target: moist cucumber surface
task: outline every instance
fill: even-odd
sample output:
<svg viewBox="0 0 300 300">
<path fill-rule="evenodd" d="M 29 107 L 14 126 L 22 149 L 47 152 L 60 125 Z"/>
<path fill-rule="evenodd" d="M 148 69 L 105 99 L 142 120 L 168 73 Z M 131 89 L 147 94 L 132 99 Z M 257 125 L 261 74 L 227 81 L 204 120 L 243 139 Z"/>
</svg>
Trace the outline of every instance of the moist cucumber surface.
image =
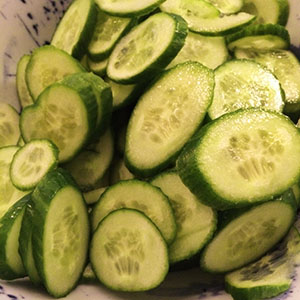
<svg viewBox="0 0 300 300">
<path fill-rule="evenodd" d="M 243 6 L 244 2 L 244 0 L 208 0 L 208 2 L 212 3 L 214 6 L 224 14 L 231 14 L 239 12 Z"/>
</svg>

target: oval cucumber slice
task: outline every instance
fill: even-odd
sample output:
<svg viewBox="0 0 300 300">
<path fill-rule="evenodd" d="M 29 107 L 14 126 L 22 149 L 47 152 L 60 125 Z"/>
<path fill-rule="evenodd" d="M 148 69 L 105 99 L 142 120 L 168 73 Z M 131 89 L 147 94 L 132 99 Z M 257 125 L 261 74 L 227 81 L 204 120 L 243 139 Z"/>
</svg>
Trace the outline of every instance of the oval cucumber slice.
<svg viewBox="0 0 300 300">
<path fill-rule="evenodd" d="M 247 60 L 230 60 L 215 70 L 215 84 L 214 95 L 212 103 L 208 110 L 209 119 L 216 119 L 222 115 L 242 108 L 259 107 L 274 111 L 281 112 L 284 106 L 284 93 L 278 80 L 271 72 L 257 63 Z"/>
<path fill-rule="evenodd" d="M 169 244 L 174 240 L 176 233 L 176 225 L 172 208 L 166 195 L 163 194 L 160 189 L 157 188 L 148 183 L 134 179 L 130 180 L 122 181 L 109 187 L 101 196 L 99 200 L 95 205 L 92 212 L 92 228 L 95 230 L 102 219 L 112 211 L 122 208 L 129 208 L 136 209 L 142 212 L 150 218 L 154 224 L 158 227 L 167 243 Z"/>
<path fill-rule="evenodd" d="M 276 195 L 280 195 L 299 180 L 299 170 L 300 159 L 298 154 L 300 150 L 300 137 L 298 129 L 288 118 L 278 113 L 253 108 L 229 113 L 202 127 L 197 135 L 186 146 L 178 159 L 177 164 L 180 177 L 193 193 L 201 197 L 202 201 L 218 209 L 225 209 L 245 206 L 264 201 L 269 200 Z"/>
<path fill-rule="evenodd" d="M 163 281 L 168 271 L 168 251 L 167 246 L 160 232 L 150 219 L 140 212 L 132 209 L 121 209 L 110 213 L 99 225 L 93 235 L 90 250 L 90 258 L 93 269 L 98 279 L 105 285 L 111 289 L 121 291 L 145 291 L 156 287 Z"/>
<path fill-rule="evenodd" d="M 169 166 L 176 158 L 179 152 L 185 144 L 198 128 L 203 119 L 207 109 L 211 102 L 214 84 L 213 71 L 196 62 L 187 62 L 176 66 L 162 74 L 162 75 L 142 96 L 135 107 L 130 119 L 127 131 L 125 151 L 125 162 L 129 170 L 136 175 L 145 177 L 155 175 L 161 170 Z M 182 83 L 183 77 L 185 83 L 183 87 Z"/>
<path fill-rule="evenodd" d="M 179 16 L 163 13 L 158 13 L 151 16 L 135 27 L 125 36 L 118 43 L 111 54 L 108 63 L 107 70 L 107 74 L 109 78 L 117 82 L 127 84 L 139 82 L 145 80 L 149 81 L 149 79 L 154 77 L 158 73 L 175 57 L 183 45 L 187 34 L 187 26 L 185 21 Z"/>
</svg>

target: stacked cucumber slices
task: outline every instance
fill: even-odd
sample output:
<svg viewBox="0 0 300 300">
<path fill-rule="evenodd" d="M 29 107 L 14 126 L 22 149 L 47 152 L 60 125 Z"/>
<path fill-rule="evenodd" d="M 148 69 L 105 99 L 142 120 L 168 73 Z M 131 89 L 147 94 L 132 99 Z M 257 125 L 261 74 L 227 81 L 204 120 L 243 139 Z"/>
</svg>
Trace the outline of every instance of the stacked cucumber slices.
<svg viewBox="0 0 300 300">
<path fill-rule="evenodd" d="M 20 114 L 8 104 L 0 104 L 0 278 L 7 280 L 28 276 L 34 284 L 43 286 L 50 295 L 57 298 L 68 295 L 86 275 L 113 290 L 131 292 L 145 291 L 160 286 L 170 270 L 197 267 L 207 272 L 223 274 L 226 291 L 238 300 L 255 300 L 276 296 L 289 288 L 300 244 L 299 224 L 294 226 L 299 205 L 300 159 L 300 132 L 295 123 L 300 116 L 300 73 L 298 58 L 290 51 L 289 33 L 284 26 L 288 15 L 287 0 L 267 0 L 267 9 L 257 0 L 150 0 L 144 1 L 74 0 L 57 27 L 50 45 L 43 46 L 21 57 L 18 64 L 16 85 L 21 107 Z"/>
</svg>

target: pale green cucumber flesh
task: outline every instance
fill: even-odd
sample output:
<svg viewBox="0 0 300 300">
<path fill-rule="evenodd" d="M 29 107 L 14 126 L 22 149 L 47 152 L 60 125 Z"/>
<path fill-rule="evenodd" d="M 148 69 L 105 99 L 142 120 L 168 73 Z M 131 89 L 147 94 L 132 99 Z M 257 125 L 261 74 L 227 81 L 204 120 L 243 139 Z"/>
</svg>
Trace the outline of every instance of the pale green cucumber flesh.
<svg viewBox="0 0 300 300">
<path fill-rule="evenodd" d="M 237 13 L 241 10 L 242 6 L 243 8 L 244 0 L 209 0 L 207 1 L 211 3 L 216 7 L 224 14 L 230 14 Z"/>
<path fill-rule="evenodd" d="M 169 245 L 174 240 L 176 233 L 176 225 L 172 208 L 167 197 L 157 188 L 148 183 L 133 179 L 131 180 L 122 181 L 106 189 L 106 190 L 101 196 L 99 200 L 93 208 L 92 217 L 92 226 L 94 231 L 96 229 L 100 221 L 110 212 L 121 208 L 130 208 L 139 210 L 149 217 L 156 226 L 158 227 L 166 241 Z"/>
<path fill-rule="evenodd" d="M 113 160 L 110 177 L 110 183 L 111 185 L 116 183 L 122 180 L 126 180 L 133 179 L 134 177 L 134 175 L 130 172 L 126 166 L 123 158 L 117 158 Z"/>
<path fill-rule="evenodd" d="M 96 62 L 92 60 L 88 57 L 87 60 L 87 64 L 89 68 L 89 70 L 95 74 L 100 76 L 104 76 L 106 74 L 106 70 L 108 62 L 108 58 L 98 62 Z"/>
<path fill-rule="evenodd" d="M 232 60 L 215 69 L 215 84 L 214 95 L 212 103 L 208 110 L 209 117 L 212 119 L 216 119 L 222 115 L 242 108 L 259 107 L 274 111 L 280 112 L 283 110 L 284 102 L 284 97 L 279 80 L 269 71 L 264 68 L 259 64 L 248 60 Z"/>
<path fill-rule="evenodd" d="M 92 238 L 90 250 L 90 258 L 93 269 L 98 279 L 105 285 L 114 290 L 125 291 L 145 291 L 156 287 L 163 281 L 168 271 L 168 252 L 166 243 L 157 227 L 145 215 L 138 211 L 130 209 L 120 209 L 109 214 L 99 225 Z"/>
</svg>

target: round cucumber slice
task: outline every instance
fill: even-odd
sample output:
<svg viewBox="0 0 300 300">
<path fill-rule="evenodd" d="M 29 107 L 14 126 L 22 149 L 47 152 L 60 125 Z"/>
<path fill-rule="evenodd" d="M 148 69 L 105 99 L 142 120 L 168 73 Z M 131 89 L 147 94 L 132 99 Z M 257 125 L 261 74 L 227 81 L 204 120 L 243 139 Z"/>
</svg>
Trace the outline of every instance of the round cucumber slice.
<svg viewBox="0 0 300 300">
<path fill-rule="evenodd" d="M 270 110 L 280 112 L 283 110 L 284 104 L 284 93 L 278 80 L 271 72 L 259 64 L 249 60 L 230 60 L 215 70 L 215 84 L 214 95 L 212 103 L 208 110 L 209 119 L 216 119 L 222 115 L 242 108 L 259 107 Z"/>
<path fill-rule="evenodd" d="M 212 3 L 221 13 L 226 14 L 230 14 L 237 13 L 241 10 L 242 6 L 243 8 L 244 0 L 208 0 L 208 2 Z"/>
<path fill-rule="evenodd" d="M 145 80 L 149 81 L 149 78 L 153 77 L 167 66 L 170 61 L 175 57 L 183 45 L 187 34 L 187 26 L 185 21 L 179 16 L 163 13 L 158 13 L 151 16 L 134 28 L 125 36 L 121 39 L 112 52 L 108 62 L 107 70 L 107 74 L 109 78 L 117 82 L 127 84 L 134 83 Z"/>
<path fill-rule="evenodd" d="M 93 235 L 90 250 L 90 258 L 93 270 L 98 279 L 105 285 L 111 289 L 121 291 L 145 291 L 156 287 L 163 281 L 168 271 L 168 251 L 167 246 L 160 232 L 150 219 L 140 212 L 132 209 L 120 209 L 109 214 L 99 225 Z"/>
<path fill-rule="evenodd" d="M 253 108 L 226 114 L 202 127 L 197 135 L 187 145 L 182 152 L 177 162 L 180 177 L 193 193 L 201 197 L 202 201 L 218 209 L 234 208 L 253 204 L 268 200 L 282 193 L 299 180 L 300 158 L 298 154 L 300 150 L 300 133 L 296 126 L 286 116 L 273 112 Z"/>
</svg>

